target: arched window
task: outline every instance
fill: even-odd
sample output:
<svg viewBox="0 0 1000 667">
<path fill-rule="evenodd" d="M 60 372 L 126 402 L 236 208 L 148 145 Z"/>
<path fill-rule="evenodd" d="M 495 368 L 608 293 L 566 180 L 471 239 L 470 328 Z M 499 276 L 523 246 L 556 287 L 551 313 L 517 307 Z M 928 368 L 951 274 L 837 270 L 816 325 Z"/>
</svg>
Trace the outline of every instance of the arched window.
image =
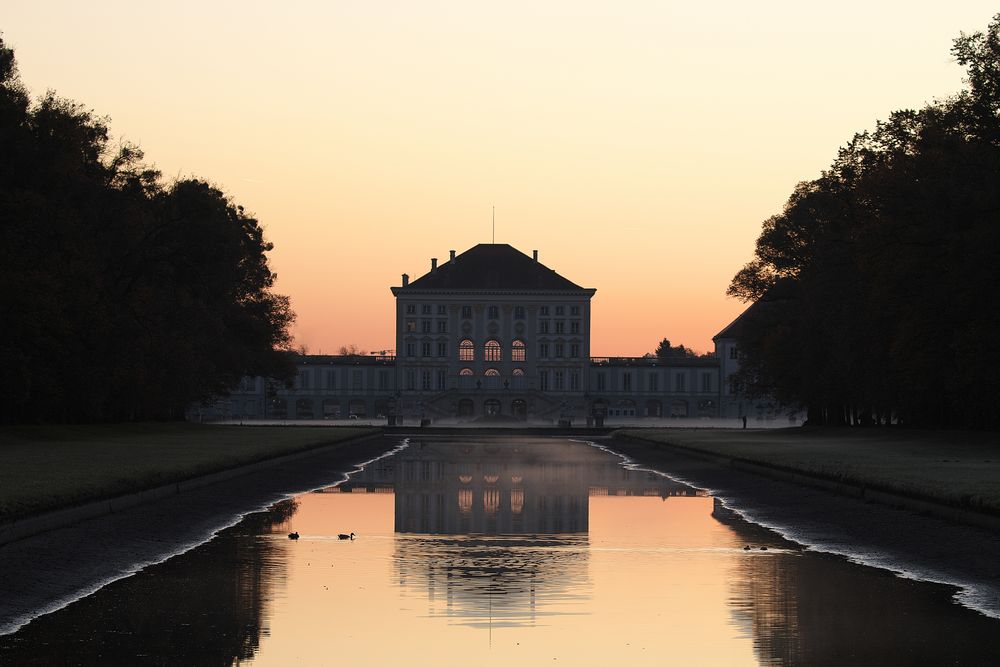
<svg viewBox="0 0 1000 667">
<path fill-rule="evenodd" d="M 501 347 L 499 342 L 495 340 L 488 340 L 484 347 L 484 360 L 488 362 L 496 362 L 501 361 Z"/>
<path fill-rule="evenodd" d="M 524 341 L 518 340 L 514 340 L 512 344 L 511 359 L 514 362 L 524 362 L 526 354 Z"/>
<path fill-rule="evenodd" d="M 484 375 L 487 377 L 498 377 L 500 376 L 500 372 L 496 369 L 494 368 L 490 368 L 485 371 Z"/>
<path fill-rule="evenodd" d="M 520 368 L 515 368 L 512 373 L 513 376 L 520 377 L 525 375 L 524 369 Z"/>
<path fill-rule="evenodd" d="M 460 376 L 470 376 L 474 375 L 474 373 L 472 369 L 468 368 L 464 368 L 460 370 Z"/>
<path fill-rule="evenodd" d="M 474 361 L 474 345 L 471 339 L 464 339 L 460 342 L 459 349 L 459 361 Z"/>
</svg>

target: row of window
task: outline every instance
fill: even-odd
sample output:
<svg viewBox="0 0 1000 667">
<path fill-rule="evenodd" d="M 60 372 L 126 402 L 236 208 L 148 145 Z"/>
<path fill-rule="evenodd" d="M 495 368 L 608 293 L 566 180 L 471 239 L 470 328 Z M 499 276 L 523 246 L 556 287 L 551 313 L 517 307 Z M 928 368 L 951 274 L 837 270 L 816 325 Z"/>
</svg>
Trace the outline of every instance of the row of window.
<svg viewBox="0 0 1000 667">
<path fill-rule="evenodd" d="M 554 329 L 554 333 L 559 334 L 566 333 L 566 322 L 563 320 L 541 320 L 539 323 L 539 333 L 544 334 L 548 334 Z M 569 321 L 570 328 L 569 333 L 574 334 L 580 333 L 581 327 L 581 323 L 578 319 Z"/>
<path fill-rule="evenodd" d="M 688 374 L 679 373 L 674 376 L 674 391 L 679 392 L 687 391 L 687 382 Z M 653 392 L 660 390 L 660 374 L 650 374 L 646 376 L 647 382 L 646 390 Z M 715 373 L 703 372 L 700 377 L 701 382 L 700 391 L 705 392 L 712 391 L 712 378 Z M 625 372 L 620 375 L 622 391 L 632 391 L 632 372 Z M 604 391 L 608 390 L 606 373 L 596 373 L 596 391 Z"/>
<path fill-rule="evenodd" d="M 565 316 L 568 308 L 570 316 L 580 316 L 580 305 L 564 306 L 560 305 L 552 307 L 546 305 L 539 307 L 539 316 L 544 317 L 550 316 L 550 309 L 554 311 L 555 316 Z M 440 316 L 447 315 L 447 307 L 443 305 L 434 306 L 430 304 L 422 304 L 419 308 L 421 315 L 431 315 L 435 313 Z M 489 305 L 487 309 L 487 318 L 492 319 L 499 319 L 500 307 L 496 305 Z M 525 320 L 525 306 L 516 304 L 513 308 L 514 319 Z M 461 318 L 470 320 L 473 316 L 473 305 L 462 305 L 461 310 Z M 418 311 L 418 304 L 406 304 L 406 315 L 416 315 Z"/>
<path fill-rule="evenodd" d="M 404 325 L 405 332 L 410 333 L 414 333 L 418 332 L 418 323 L 420 333 L 429 334 L 434 332 L 435 326 L 435 321 L 429 320 L 406 319 Z M 553 332 L 557 334 L 565 334 L 567 321 L 563 320 L 541 320 L 539 323 L 539 334 L 548 334 Z M 581 322 L 578 320 L 569 320 L 569 333 L 574 334 L 579 334 L 581 330 Z M 443 334 L 447 333 L 447 320 L 436 320 L 436 333 Z"/>
<path fill-rule="evenodd" d="M 293 389 L 338 389 L 337 371 L 333 369 L 306 369 L 300 369 L 293 382 Z M 349 375 L 344 370 L 341 389 L 361 390 L 365 389 L 364 372 L 360 369 L 351 369 Z M 383 369 L 378 371 L 376 378 L 376 385 L 378 390 L 388 390 L 393 388 L 391 379 L 393 374 L 388 370 Z M 244 379 L 244 383 L 252 389 L 254 385 L 248 385 Z"/>
</svg>

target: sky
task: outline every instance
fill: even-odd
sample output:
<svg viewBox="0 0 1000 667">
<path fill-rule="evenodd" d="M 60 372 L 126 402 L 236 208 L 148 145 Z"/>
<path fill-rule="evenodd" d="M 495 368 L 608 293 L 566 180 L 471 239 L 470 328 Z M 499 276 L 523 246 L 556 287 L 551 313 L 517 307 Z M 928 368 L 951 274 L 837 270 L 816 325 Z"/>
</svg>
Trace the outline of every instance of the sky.
<svg viewBox="0 0 1000 667">
<path fill-rule="evenodd" d="M 427 273 L 431 260 L 492 240 L 491 214 L 495 206 L 495 240 L 519 248 L 579 285 L 594 288 L 591 352 L 594 356 L 631 356 L 651 352 L 662 338 L 707 352 L 712 338 L 746 307 L 724 293 L 734 274 L 751 258 L 762 221 L 779 212 L 797 182 L 817 177 L 849 139 L 899 108 L 917 108 L 961 90 L 963 73 L 949 53 L 953 37 L 985 29 L 998 6 L 981 0 L 918 4 L 902 0 L 807 3 L 797 1 L 635 2 L 190 2 L 150 3 L 110 0 L 95 3 L 6 0 L 0 8 L 0 32 L 17 57 L 22 80 L 35 95 L 51 89 L 108 117 L 115 139 L 137 143 L 166 178 L 200 177 L 219 186 L 264 224 L 278 292 L 290 295 L 296 315 L 295 340 L 313 353 L 332 353 L 350 343 L 369 351 L 394 348 L 394 306 L 389 287 Z"/>
</svg>

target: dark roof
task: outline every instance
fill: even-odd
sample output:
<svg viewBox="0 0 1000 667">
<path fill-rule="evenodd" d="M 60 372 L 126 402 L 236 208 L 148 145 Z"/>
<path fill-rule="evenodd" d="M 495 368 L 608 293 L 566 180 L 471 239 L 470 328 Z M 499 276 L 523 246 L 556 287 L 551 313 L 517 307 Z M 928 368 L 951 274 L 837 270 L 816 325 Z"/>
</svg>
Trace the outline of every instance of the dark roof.
<svg viewBox="0 0 1000 667">
<path fill-rule="evenodd" d="M 413 281 L 401 289 L 490 289 L 569 290 L 581 290 L 585 289 L 507 244 L 479 244 Z"/>
<path fill-rule="evenodd" d="M 713 340 L 726 338 L 733 339 L 741 338 L 744 325 L 750 317 L 754 314 L 773 307 L 777 304 L 794 299 L 797 295 L 797 284 L 792 278 L 782 278 L 777 281 L 767 292 L 751 305 L 724 329 L 714 336 Z"/>
</svg>

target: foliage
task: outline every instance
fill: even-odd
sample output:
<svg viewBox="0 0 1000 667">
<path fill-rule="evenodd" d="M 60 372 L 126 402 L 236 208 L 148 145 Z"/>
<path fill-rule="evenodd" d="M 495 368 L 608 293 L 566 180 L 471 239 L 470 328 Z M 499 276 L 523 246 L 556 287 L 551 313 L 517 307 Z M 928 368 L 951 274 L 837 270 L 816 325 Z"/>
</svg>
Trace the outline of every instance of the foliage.
<svg viewBox="0 0 1000 667">
<path fill-rule="evenodd" d="M 257 220 L 207 182 L 190 179 L 163 185 L 159 173 L 144 164 L 142 151 L 131 145 L 110 146 L 107 120 L 50 92 L 32 105 L 18 77 L 13 52 L 0 42 L 0 198 L 0 308 L 6 324 L 0 330 L 0 363 L 6 380 L 0 387 L 0 421 L 97 421 L 178 418 L 188 404 L 228 390 L 245 374 L 285 376 L 290 373 L 288 326 L 294 317 L 287 297 L 271 292 L 275 279 L 265 256 L 270 247 Z"/>
<path fill-rule="evenodd" d="M 986 32 L 956 38 L 952 53 L 967 70 L 968 89 L 918 110 L 896 111 L 872 131 L 856 134 L 820 178 L 797 185 L 783 211 L 764 222 L 753 260 L 737 273 L 727 293 L 757 304 L 748 311 L 741 334 L 743 365 L 740 381 L 752 390 L 807 405 L 812 423 L 902 423 L 906 425 L 1000 427 L 996 406 L 1000 397 L 994 375 L 1000 356 L 988 337 L 1000 324 L 997 251 L 1000 241 L 1000 17 L 996 16 Z"/>
<path fill-rule="evenodd" d="M 693 358 L 698 356 L 694 350 L 686 347 L 682 344 L 678 346 L 672 346 L 668 338 L 664 338 L 659 343 L 654 353 L 655 357 L 660 360 L 664 360 L 682 358 Z"/>
</svg>

